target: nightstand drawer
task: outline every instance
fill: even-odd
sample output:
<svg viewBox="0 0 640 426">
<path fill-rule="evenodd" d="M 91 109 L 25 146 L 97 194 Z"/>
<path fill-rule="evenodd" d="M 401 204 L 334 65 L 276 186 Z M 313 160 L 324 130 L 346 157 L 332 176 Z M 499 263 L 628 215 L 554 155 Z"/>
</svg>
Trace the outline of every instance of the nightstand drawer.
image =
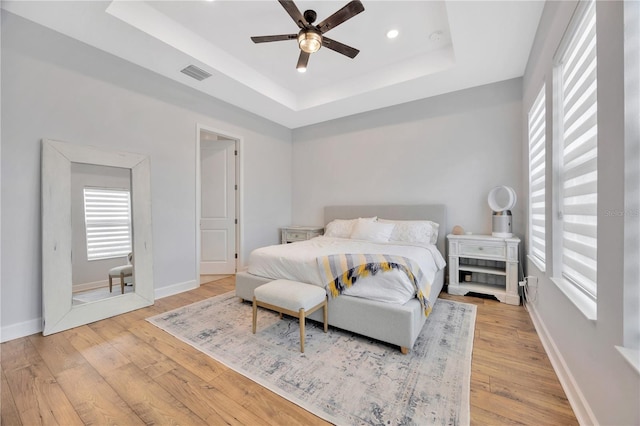
<svg viewBox="0 0 640 426">
<path fill-rule="evenodd" d="M 322 235 L 324 231 L 323 227 L 313 226 L 293 226 L 281 228 L 281 242 L 282 244 L 294 242 L 303 241 Z"/>
<path fill-rule="evenodd" d="M 499 245 L 483 244 L 473 244 L 465 243 L 459 245 L 459 255 L 463 256 L 467 255 L 492 257 L 504 259 L 506 256 L 506 248 L 503 244 Z"/>
<path fill-rule="evenodd" d="M 286 231 L 286 240 L 291 241 L 296 240 L 300 240 L 300 241 L 308 239 L 307 238 L 307 232 L 291 231 Z"/>
</svg>

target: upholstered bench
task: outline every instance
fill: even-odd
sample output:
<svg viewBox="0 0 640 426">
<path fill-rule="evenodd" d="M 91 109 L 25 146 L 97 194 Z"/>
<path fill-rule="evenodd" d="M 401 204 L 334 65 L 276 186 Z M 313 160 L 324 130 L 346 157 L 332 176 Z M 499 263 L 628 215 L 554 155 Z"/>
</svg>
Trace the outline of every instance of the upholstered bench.
<svg viewBox="0 0 640 426">
<path fill-rule="evenodd" d="M 328 321 L 327 298 L 326 291 L 322 288 L 314 285 L 281 279 L 269 282 L 258 287 L 254 290 L 253 305 L 253 333 L 256 334 L 257 316 L 257 307 L 260 306 L 280 313 L 280 317 L 284 314 L 299 317 L 300 337 L 300 351 L 304 353 L 305 331 L 305 319 L 307 315 L 321 308 L 324 308 L 324 332 L 326 333 L 328 329 Z"/>
</svg>

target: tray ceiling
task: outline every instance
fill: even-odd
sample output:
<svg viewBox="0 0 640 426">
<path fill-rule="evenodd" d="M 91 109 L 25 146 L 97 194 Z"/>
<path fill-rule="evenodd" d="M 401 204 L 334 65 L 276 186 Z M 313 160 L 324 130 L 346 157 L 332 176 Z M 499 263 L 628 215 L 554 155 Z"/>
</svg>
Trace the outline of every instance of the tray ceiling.
<svg viewBox="0 0 640 426">
<path fill-rule="evenodd" d="M 325 48 L 311 55 L 307 73 L 298 73 L 295 68 L 299 52 L 296 41 L 253 44 L 250 36 L 297 33 L 297 26 L 276 0 L 246 1 L 210 1 L 2 1 L 4 9 L 122 58 L 193 88 L 290 128 L 294 128 L 445 93 L 522 76 L 544 4 L 540 1 L 362 1 L 366 10 L 326 34 L 331 38 L 359 49 L 361 53 L 353 60 Z M 319 22 L 343 6 L 348 1 L 296 1 L 299 10 L 312 9 L 317 12 Z M 188 65 L 194 65 L 211 74 L 209 78 L 199 81 L 179 72 Z M 399 31 L 398 37 L 389 40 L 385 35 L 391 28 Z"/>
</svg>

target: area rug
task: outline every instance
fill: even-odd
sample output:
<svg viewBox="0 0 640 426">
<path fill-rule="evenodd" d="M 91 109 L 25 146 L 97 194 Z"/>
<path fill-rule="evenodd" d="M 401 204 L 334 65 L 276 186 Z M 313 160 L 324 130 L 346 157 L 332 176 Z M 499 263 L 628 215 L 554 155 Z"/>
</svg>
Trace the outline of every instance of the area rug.
<svg viewBox="0 0 640 426">
<path fill-rule="evenodd" d="M 398 347 L 330 327 L 328 333 L 323 333 L 322 324 L 307 319 L 305 353 L 299 353 L 299 331 L 297 319 L 286 316 L 282 319 L 274 312 L 259 308 L 256 335 L 252 334 L 252 305 L 242 301 L 230 292 L 152 317 L 148 321 L 234 370 L 320 417 L 337 425 L 374 424 L 403 425 L 460 425 L 469 424 L 469 402 L 471 359 L 476 311 L 476 306 L 442 299 L 437 301 L 409 355 L 402 355 Z"/>
</svg>

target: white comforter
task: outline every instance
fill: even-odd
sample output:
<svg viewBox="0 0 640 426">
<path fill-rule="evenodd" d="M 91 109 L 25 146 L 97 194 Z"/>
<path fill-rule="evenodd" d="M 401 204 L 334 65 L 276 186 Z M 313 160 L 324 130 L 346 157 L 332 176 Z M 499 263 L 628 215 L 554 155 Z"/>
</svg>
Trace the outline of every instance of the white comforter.
<svg viewBox="0 0 640 426">
<path fill-rule="evenodd" d="M 428 282 L 432 283 L 437 271 L 447 264 L 435 245 L 423 245 L 412 243 L 383 243 L 359 240 L 327 237 L 322 236 L 305 241 L 288 244 L 276 245 L 256 249 L 251 253 L 248 272 L 252 274 L 268 278 L 299 281 L 325 287 L 327 283 L 323 283 L 316 259 L 320 256 L 345 253 L 388 254 L 406 257 L 416 261 Z M 396 270 L 360 278 L 356 284 L 346 290 L 343 294 L 371 299 L 385 302 L 403 304 L 415 296 L 413 284 L 403 272 Z"/>
</svg>

